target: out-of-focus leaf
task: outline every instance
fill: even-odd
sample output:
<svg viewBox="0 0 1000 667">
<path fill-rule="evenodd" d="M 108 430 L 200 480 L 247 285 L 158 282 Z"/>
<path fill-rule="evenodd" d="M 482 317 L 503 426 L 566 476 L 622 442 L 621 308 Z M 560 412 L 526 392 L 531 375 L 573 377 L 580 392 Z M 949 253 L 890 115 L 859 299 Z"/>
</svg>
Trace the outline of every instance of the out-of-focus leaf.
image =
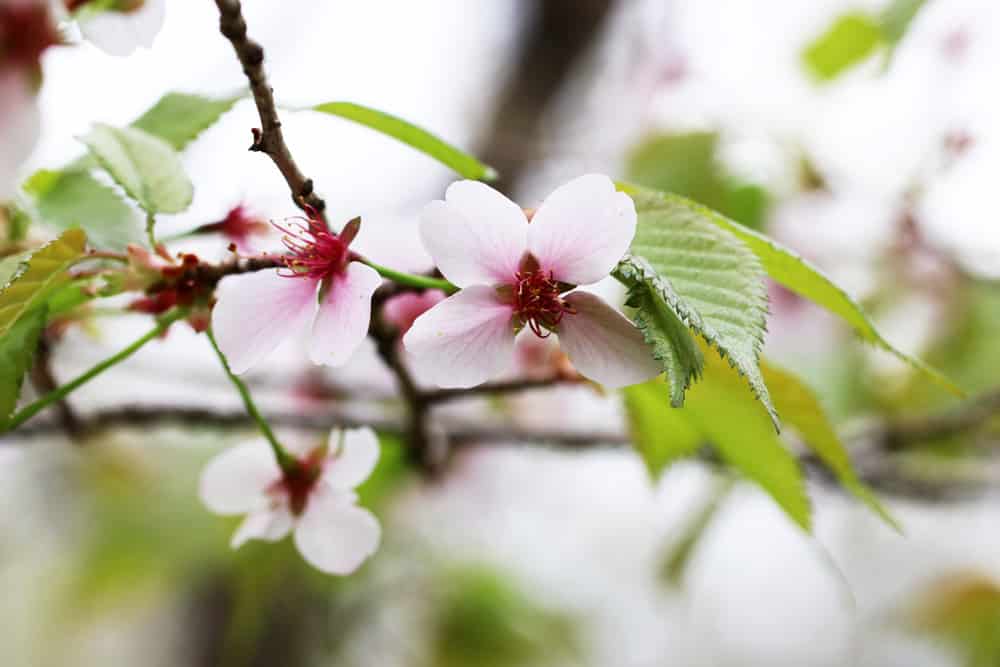
<svg viewBox="0 0 1000 667">
<path fill-rule="evenodd" d="M 120 250 L 129 244 L 141 240 L 142 221 L 137 212 L 112 189 L 98 181 L 86 170 L 69 169 L 62 171 L 39 170 L 23 186 L 27 195 L 31 198 L 36 213 L 42 223 L 58 230 L 78 227 L 87 232 L 88 237 L 95 246 L 103 249 Z"/>
<path fill-rule="evenodd" d="M 880 16 L 880 25 L 883 37 L 889 46 L 890 50 L 895 48 L 905 35 L 917 14 L 926 3 L 926 0 L 894 0 L 884 8 Z"/>
<path fill-rule="evenodd" d="M 970 572 L 951 575 L 935 583 L 924 592 L 908 612 L 907 619 L 911 627 L 946 642 L 961 655 L 963 667 L 993 667 L 1000 663 L 1000 585 L 993 579 L 977 573 Z"/>
<path fill-rule="evenodd" d="M 624 390 L 628 402 L 630 422 L 642 455 L 651 471 L 661 471 L 667 464 L 696 449 L 696 444 L 707 443 L 718 453 L 721 459 L 744 476 L 760 485 L 797 524 L 808 531 L 810 524 L 810 509 L 802 473 L 795 458 L 785 447 L 775 430 L 768 414 L 747 389 L 737 372 L 716 355 L 706 354 L 703 378 L 690 389 L 683 408 L 671 408 L 659 379 Z M 660 394 L 659 405 L 656 400 L 657 388 Z"/>
<path fill-rule="evenodd" d="M 670 407 L 663 399 L 667 392 L 661 377 L 652 381 L 623 388 L 624 402 L 633 446 L 637 449 L 652 479 L 658 479 L 662 473 L 671 463 L 694 454 L 706 441 L 703 432 L 690 421 L 684 412 Z"/>
<path fill-rule="evenodd" d="M 572 620 L 564 615 L 545 609 L 497 572 L 483 566 L 466 566 L 448 569 L 441 577 L 430 627 L 431 664 L 440 667 L 501 667 L 560 664 L 559 658 L 572 658 L 577 652 L 577 640 Z"/>
<path fill-rule="evenodd" d="M 374 471 L 356 490 L 361 504 L 377 513 L 390 497 L 409 476 L 411 469 L 407 462 L 406 447 L 399 437 L 383 433 L 378 433 L 380 455 Z"/>
<path fill-rule="evenodd" d="M 89 133 L 81 138 L 98 162 L 126 192 L 133 199 L 149 214 L 162 213 L 179 213 L 189 206 L 193 197 L 193 187 L 186 174 L 176 151 L 164 140 L 132 127 L 118 128 L 98 123 Z"/>
<path fill-rule="evenodd" d="M 679 196 L 660 193 L 629 185 L 620 185 L 621 189 L 634 199 L 638 215 L 638 223 L 631 249 L 633 254 L 645 260 L 655 273 L 660 276 L 679 298 L 671 304 L 664 289 L 655 289 L 684 323 L 700 335 L 737 369 L 770 415 L 776 429 L 780 423 L 760 371 L 759 358 L 766 326 L 767 302 L 763 269 L 756 255 L 714 219 L 723 217 L 701 205 Z"/>
<path fill-rule="evenodd" d="M 728 476 L 717 481 L 709 496 L 691 518 L 680 537 L 671 547 L 668 551 L 662 567 L 662 576 L 666 583 L 675 588 L 680 586 L 697 547 L 733 487 L 733 478 Z"/>
<path fill-rule="evenodd" d="M 0 290 L 6 287 L 9 282 L 25 267 L 27 259 L 31 257 L 31 251 L 27 251 L 5 257 L 0 260 Z"/>
<path fill-rule="evenodd" d="M 702 356 L 687 326 L 677 314 L 684 309 L 678 305 L 680 299 L 666 280 L 657 275 L 641 258 L 625 258 L 615 271 L 615 275 L 628 289 L 627 305 L 635 309 L 632 319 L 666 373 L 672 405 L 677 408 L 683 405 L 684 395 L 691 383 L 700 375 L 703 363 Z"/>
<path fill-rule="evenodd" d="M 730 233 L 744 243 L 758 258 L 769 276 L 797 294 L 823 307 L 844 320 L 865 340 L 893 354 L 956 395 L 961 396 L 965 393 L 948 379 L 925 363 L 898 350 L 881 336 L 862 309 L 845 291 L 830 280 L 822 271 L 794 252 L 766 236 L 736 223 L 720 215 L 708 215 L 703 219 Z M 662 195 L 664 199 L 671 200 L 671 195 Z M 680 287 L 674 283 L 680 293 Z"/>
<path fill-rule="evenodd" d="M 82 230 L 72 228 L 55 240 L 33 253 L 27 261 L 27 267 L 16 276 L 0 293 L 0 338 L 6 335 L 20 317 L 46 300 L 55 289 L 67 283 L 70 277 L 67 271 L 70 266 L 84 255 L 86 236 Z"/>
<path fill-rule="evenodd" d="M 825 411 L 813 391 L 797 377 L 789 372 L 765 362 L 761 367 L 776 407 L 779 411 L 785 424 L 797 430 L 803 442 L 829 469 L 844 488 L 869 507 L 890 526 L 899 531 L 900 526 L 869 487 L 860 480 L 855 471 L 846 448 L 830 422 Z"/>
<path fill-rule="evenodd" d="M 728 175 L 718 158 L 718 134 L 714 132 L 689 132 L 685 133 L 659 133 L 646 138 L 633 149 L 626 159 L 626 172 L 630 181 L 651 189 L 677 194 L 697 201 L 743 224 L 759 230 L 763 225 L 768 203 L 767 193 L 762 187 L 742 182 Z"/>
<path fill-rule="evenodd" d="M 132 126 L 164 140 L 179 152 L 202 132 L 217 122 L 221 116 L 230 110 L 236 102 L 242 99 L 243 95 L 220 98 L 211 98 L 199 95 L 171 92 L 160 98 L 157 103 L 131 124 Z"/>
<path fill-rule="evenodd" d="M 421 128 L 393 115 L 354 103 L 346 102 L 329 102 L 313 106 L 313 110 L 347 119 L 370 128 L 400 141 L 432 157 L 466 178 L 485 181 L 496 180 L 497 172 L 470 155 Z"/>
<path fill-rule="evenodd" d="M 31 217 L 24 207 L 24 203 L 18 195 L 16 202 L 9 202 L 5 205 L 0 205 L 0 223 L 4 224 L 6 228 L 6 240 L 10 242 L 17 242 L 25 239 L 31 223 Z"/>
<path fill-rule="evenodd" d="M 45 325 L 47 314 L 47 309 L 44 304 L 21 316 L 0 340 L 0 430 L 4 426 L 16 407 L 25 374 L 31 366 L 37 346 L 39 337 Z"/>
<path fill-rule="evenodd" d="M 832 80 L 844 71 L 866 59 L 876 52 L 881 43 L 883 35 L 877 18 L 864 12 L 849 12 L 838 17 L 823 34 L 807 45 L 802 54 L 802 60 L 808 72 L 817 80 L 823 82 Z"/>
</svg>

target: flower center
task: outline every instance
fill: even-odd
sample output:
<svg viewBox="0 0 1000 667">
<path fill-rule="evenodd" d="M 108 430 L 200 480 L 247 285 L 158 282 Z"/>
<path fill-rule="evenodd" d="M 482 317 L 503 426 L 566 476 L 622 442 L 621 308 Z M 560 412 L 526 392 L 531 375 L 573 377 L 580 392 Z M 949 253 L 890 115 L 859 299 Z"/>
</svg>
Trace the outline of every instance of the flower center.
<svg viewBox="0 0 1000 667">
<path fill-rule="evenodd" d="M 575 314 L 575 310 L 560 295 L 573 287 L 554 279 L 551 271 L 542 271 L 533 257 L 529 256 L 521 264 L 520 270 L 514 275 L 513 296 L 515 315 L 520 326 L 527 325 L 537 337 L 546 338 L 556 329 L 565 314 Z"/>
<path fill-rule="evenodd" d="M 279 480 L 274 483 L 270 489 L 270 493 L 287 497 L 292 514 L 298 517 L 303 512 L 308 502 L 309 496 L 316 484 L 322 472 L 322 465 L 325 458 L 324 448 L 317 448 L 307 456 L 297 461 L 297 465 L 285 472 Z"/>
<path fill-rule="evenodd" d="M 283 258 L 287 270 L 282 275 L 286 277 L 300 277 L 318 281 L 330 278 L 343 272 L 350 256 L 348 246 L 350 239 L 343 239 L 329 231 L 320 220 L 303 218 L 301 222 L 288 223 L 284 226 L 273 223 L 284 234 L 282 241 L 290 253 Z"/>
</svg>

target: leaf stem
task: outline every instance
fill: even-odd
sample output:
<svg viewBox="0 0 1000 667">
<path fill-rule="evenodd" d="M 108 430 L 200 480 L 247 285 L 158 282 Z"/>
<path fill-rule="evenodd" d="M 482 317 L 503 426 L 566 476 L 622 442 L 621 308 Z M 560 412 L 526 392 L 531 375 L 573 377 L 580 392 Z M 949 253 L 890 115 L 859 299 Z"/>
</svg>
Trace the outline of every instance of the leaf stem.
<svg viewBox="0 0 1000 667">
<path fill-rule="evenodd" d="M 155 251 L 157 247 L 157 243 L 154 230 L 155 224 L 155 217 L 153 213 L 147 212 L 146 227 L 147 238 L 151 249 Z"/>
<path fill-rule="evenodd" d="M 61 400 L 78 388 L 106 370 L 128 358 L 147 343 L 160 335 L 173 323 L 186 315 L 186 310 L 178 309 L 160 318 L 154 328 L 127 347 L 97 364 L 74 379 L 39 398 L 13 415 L 2 430 L 13 430 L 50 405 Z"/>
<path fill-rule="evenodd" d="M 253 419 L 268 442 L 273 452 L 277 462 L 282 471 L 287 473 L 293 471 L 298 465 L 297 460 L 280 444 L 267 421 L 257 408 L 246 385 L 238 376 L 233 373 L 225 356 L 218 345 L 211 328 L 206 330 L 206 334 L 225 372 L 240 394 L 247 412 Z"/>
<path fill-rule="evenodd" d="M 416 288 L 439 289 L 449 294 L 455 293 L 458 289 L 455 285 L 444 279 L 430 277 L 405 273 L 377 264 L 366 258 L 360 257 L 357 260 L 372 268 L 382 276 L 399 284 Z"/>
</svg>

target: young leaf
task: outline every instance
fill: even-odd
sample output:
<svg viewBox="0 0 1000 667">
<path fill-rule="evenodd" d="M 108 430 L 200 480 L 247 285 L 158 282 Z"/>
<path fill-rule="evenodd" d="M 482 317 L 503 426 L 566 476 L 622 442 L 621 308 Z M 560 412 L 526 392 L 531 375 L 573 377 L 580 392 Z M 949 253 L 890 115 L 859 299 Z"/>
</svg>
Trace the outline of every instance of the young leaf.
<svg viewBox="0 0 1000 667">
<path fill-rule="evenodd" d="M 824 82 L 832 80 L 844 71 L 866 59 L 876 51 L 882 42 L 883 34 L 877 18 L 862 12 L 850 12 L 839 16 L 828 29 L 805 48 L 802 53 L 802 61 L 807 70 L 817 81 Z"/>
<path fill-rule="evenodd" d="M 220 98 L 211 98 L 199 95 L 172 92 L 165 95 L 139 118 L 132 123 L 133 127 L 163 139 L 177 151 L 182 150 L 202 132 L 218 121 L 220 117 L 231 109 L 236 102 L 243 98 L 243 95 Z"/>
<path fill-rule="evenodd" d="M 686 311 L 673 289 L 665 279 L 655 274 L 641 258 L 626 258 L 617 266 L 614 276 L 628 288 L 627 305 L 635 309 L 632 320 L 652 350 L 653 355 L 662 365 L 667 377 L 672 407 L 679 407 L 683 405 L 685 393 L 692 381 L 700 376 L 703 364 L 702 354 L 691 335 L 687 323 L 681 320 L 677 313 Z"/>
<path fill-rule="evenodd" d="M 22 315 L 0 339 L 0 429 L 14 411 L 19 397 L 24 375 L 31 366 L 37 346 L 39 337 L 45 325 L 47 314 L 47 306 L 43 304 Z"/>
<path fill-rule="evenodd" d="M 19 275 L 0 292 L 0 338 L 4 337 L 21 316 L 41 303 L 58 287 L 68 282 L 70 277 L 66 270 L 85 253 L 86 236 L 82 230 L 72 228 L 55 240 L 33 253 L 27 261 L 27 266 Z"/>
<path fill-rule="evenodd" d="M 716 355 L 706 354 L 703 379 L 690 389 L 683 408 L 669 408 L 660 379 L 624 390 L 632 432 L 640 452 L 651 472 L 658 473 L 670 462 L 694 451 L 699 443 L 707 443 L 715 449 L 723 461 L 762 487 L 797 524 L 808 530 L 810 525 L 810 509 L 802 473 L 795 458 L 784 446 L 767 413 L 747 390 L 738 374 Z"/>
<path fill-rule="evenodd" d="M 704 217 L 706 221 L 738 238 L 756 255 L 769 276 L 792 291 L 825 308 L 845 321 L 865 340 L 891 353 L 920 371 L 951 392 L 962 397 L 964 392 L 944 376 L 921 361 L 898 350 L 882 337 L 857 303 L 818 269 L 793 251 L 759 233 L 717 214 L 711 214 Z M 675 195 L 659 193 L 659 197 L 665 202 L 672 202 L 675 207 L 701 209 L 695 205 Z M 632 186 L 622 186 L 623 190 L 630 193 L 637 188 Z M 675 288 L 684 295 L 679 285 L 674 281 Z M 642 217 L 640 213 L 640 229 L 642 224 Z"/>
<path fill-rule="evenodd" d="M 190 205 L 193 195 L 193 187 L 184 170 L 178 155 L 166 141 L 135 128 L 116 128 L 98 123 L 88 134 L 81 138 L 98 162 L 126 192 L 133 199 L 149 214 L 162 213 L 179 213 Z"/>
<path fill-rule="evenodd" d="M 753 393 L 765 407 L 778 429 L 779 422 L 761 374 L 758 362 L 766 326 L 767 303 L 763 270 L 757 257 L 733 235 L 713 221 L 720 215 L 689 200 L 631 186 L 623 188 L 635 201 L 639 222 L 630 251 L 646 261 L 654 274 L 666 280 L 658 282 L 647 281 L 684 322 L 716 349 L 745 378 Z M 664 288 L 670 285 L 678 298 L 672 301 Z"/>
<path fill-rule="evenodd" d="M 764 377 L 771 391 L 776 407 L 782 415 L 784 423 L 795 429 L 806 446 L 813 451 L 834 475 L 842 487 L 868 506 L 889 525 L 899 531 L 900 526 L 878 499 L 874 492 L 859 479 L 850 460 L 847 450 L 837 434 L 819 400 L 808 386 L 791 373 L 765 362 L 762 367 Z"/>
<path fill-rule="evenodd" d="M 490 182 L 496 179 L 498 173 L 492 168 L 482 163 L 475 158 L 423 129 L 395 116 L 374 109 L 350 102 L 329 102 L 313 106 L 313 110 L 347 119 L 365 126 L 394 138 L 432 157 L 466 178 Z"/>
<path fill-rule="evenodd" d="M 39 170 L 22 186 L 33 202 L 34 212 L 41 222 L 59 230 L 78 227 L 86 231 L 90 242 L 96 247 L 114 250 L 124 249 L 129 243 L 139 242 L 142 238 L 142 222 L 137 212 L 112 189 L 98 181 L 85 169 L 70 168 L 62 171 Z"/>
</svg>

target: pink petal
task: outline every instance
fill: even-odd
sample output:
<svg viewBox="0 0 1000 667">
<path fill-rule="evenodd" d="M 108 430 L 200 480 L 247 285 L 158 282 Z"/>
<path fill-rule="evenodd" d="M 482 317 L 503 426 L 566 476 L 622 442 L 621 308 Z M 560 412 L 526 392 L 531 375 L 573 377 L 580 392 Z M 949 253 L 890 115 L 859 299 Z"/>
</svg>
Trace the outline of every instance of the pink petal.
<svg viewBox="0 0 1000 667">
<path fill-rule="evenodd" d="M 0 201 L 13 197 L 17 187 L 17 179 L 22 163 L 31 153 L 39 134 L 40 116 L 35 94 L 27 72 L 13 67 L 0 72 L 0 155 Z"/>
<path fill-rule="evenodd" d="M 354 495 L 336 491 L 320 485 L 313 493 L 295 529 L 294 540 L 297 548 L 305 560 L 318 569 L 331 574 L 346 575 L 357 569 L 378 547 L 381 531 L 377 520 L 369 511 L 354 505 Z"/>
<path fill-rule="evenodd" d="M 500 193 L 482 183 L 467 180 L 453 183 L 446 192 L 446 201 L 433 201 L 423 210 L 420 230 L 423 242 L 443 275 L 453 283 L 461 287 L 477 284 L 497 285 L 510 282 L 527 248 L 528 226 L 526 216 L 520 208 Z"/>
<path fill-rule="evenodd" d="M 270 542 L 275 542 L 284 538 L 292 529 L 294 519 L 288 506 L 284 504 L 279 504 L 260 508 L 250 513 L 239 526 L 231 539 L 230 547 L 234 549 L 238 548 L 251 539 L 257 539 Z"/>
<path fill-rule="evenodd" d="M 379 457 L 379 442 L 371 428 L 365 428 L 342 430 L 336 429 L 331 432 L 329 446 L 330 457 L 323 473 L 323 482 L 335 488 L 351 490 L 366 480 L 374 469 Z"/>
<path fill-rule="evenodd" d="M 139 9 L 129 12 L 106 10 L 79 24 L 82 35 L 111 56 L 128 56 L 141 46 L 149 48 L 164 24 L 166 0 L 146 0 Z"/>
<path fill-rule="evenodd" d="M 547 197 L 535 214 L 529 227 L 528 240 L 529 248 L 544 270 L 552 271 L 555 279 L 577 285 L 594 283 L 607 276 L 626 252 L 634 236 L 637 218 L 634 204 L 630 197 L 616 190 L 613 182 L 607 176 L 592 174 L 580 177 L 558 188 Z"/>
<path fill-rule="evenodd" d="M 512 362 L 515 335 L 512 323 L 513 307 L 500 302 L 495 289 L 483 286 L 474 286 L 465 289 L 443 301 L 419 317 L 404 337 L 403 342 L 419 378 L 443 387 L 470 387 L 481 383 L 502 373 Z"/>
<path fill-rule="evenodd" d="M 442 290 L 430 289 L 419 293 L 407 292 L 393 296 L 386 301 L 382 309 L 382 315 L 385 321 L 395 327 L 401 334 L 405 334 L 416 319 L 430 308 L 446 298 L 446 294 Z"/>
<path fill-rule="evenodd" d="M 616 388 L 639 383 L 659 375 L 663 370 L 653 357 L 640 332 L 621 314 L 598 297 L 588 292 L 574 291 L 565 300 L 577 310 L 576 314 L 567 314 L 559 325 L 558 334 L 560 344 L 574 366 L 581 374 L 609 388 Z"/>
<path fill-rule="evenodd" d="M 281 477 L 281 472 L 265 440 L 255 440 L 227 449 L 216 456 L 204 467 L 199 484 L 199 496 L 203 504 L 212 512 L 223 515 L 242 514 L 259 507 L 267 501 L 266 489 Z"/>
<path fill-rule="evenodd" d="M 338 366 L 347 362 L 367 335 L 370 322 L 372 296 L 383 280 L 374 269 L 358 262 L 351 262 L 343 275 L 333 280 L 321 304 L 313 325 L 310 347 L 310 357 L 314 363 L 332 366 Z"/>
<path fill-rule="evenodd" d="M 220 281 L 217 291 L 218 301 L 212 312 L 212 325 L 214 334 L 234 373 L 243 373 L 270 353 L 288 336 L 301 329 L 315 312 L 317 283 L 308 279 L 280 276 L 275 269 L 246 274 L 227 276 Z"/>
</svg>

